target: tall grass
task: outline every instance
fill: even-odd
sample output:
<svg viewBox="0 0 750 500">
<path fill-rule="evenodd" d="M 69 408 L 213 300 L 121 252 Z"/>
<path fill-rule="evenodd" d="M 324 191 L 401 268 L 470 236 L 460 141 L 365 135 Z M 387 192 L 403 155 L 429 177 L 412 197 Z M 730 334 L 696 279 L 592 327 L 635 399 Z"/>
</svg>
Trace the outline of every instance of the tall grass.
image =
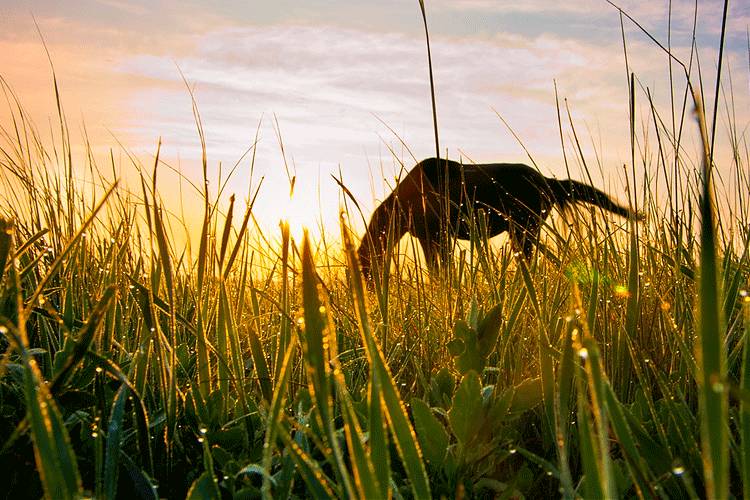
<svg viewBox="0 0 750 500">
<path fill-rule="evenodd" d="M 287 226 L 277 235 L 260 234 L 251 227 L 253 196 L 242 209 L 233 196 L 226 202 L 205 183 L 210 166 L 204 145 L 198 254 L 194 258 L 175 245 L 180 219 L 169 213 L 159 195 L 160 152 L 135 193 L 116 183 L 114 159 L 106 168 L 74 163 L 62 111 L 57 141 L 47 146 L 7 87 L 12 123 L 4 124 L 0 159 L 3 202 L 0 224 L 0 462 L 6 475 L 1 488 L 14 497 L 274 498 L 299 497 L 423 498 L 430 497 L 726 497 L 750 492 L 749 328 L 747 198 L 726 206 L 712 183 L 715 119 L 709 132 L 700 98 L 685 66 L 684 92 L 696 105 L 660 111 L 628 70 L 631 135 L 630 195 L 646 218 L 642 222 L 613 220 L 583 205 L 547 220 L 538 257 L 527 265 L 516 260 L 508 248 L 492 249 L 480 212 L 469 244 L 453 248 L 454 260 L 432 277 L 409 255 L 397 255 L 393 269 L 377 269 L 375 283 L 364 284 L 353 247 L 349 213 L 341 217 L 341 246 L 292 239 Z M 748 169 L 747 140 L 742 124 L 729 123 L 735 170 Z M 563 146 L 591 177 L 570 112 L 566 113 L 573 140 Z M 653 131 L 658 156 L 637 155 L 639 127 Z M 647 180 L 660 175 L 668 194 L 666 202 L 649 186 L 635 188 L 636 172 Z M 691 133 L 702 140 L 703 156 L 691 159 L 681 142 Z M 84 190 L 76 174 L 91 171 L 96 190 Z M 649 103 L 647 114 L 637 116 L 636 98 Z M 741 190 L 750 191 L 748 176 L 737 175 Z"/>
</svg>

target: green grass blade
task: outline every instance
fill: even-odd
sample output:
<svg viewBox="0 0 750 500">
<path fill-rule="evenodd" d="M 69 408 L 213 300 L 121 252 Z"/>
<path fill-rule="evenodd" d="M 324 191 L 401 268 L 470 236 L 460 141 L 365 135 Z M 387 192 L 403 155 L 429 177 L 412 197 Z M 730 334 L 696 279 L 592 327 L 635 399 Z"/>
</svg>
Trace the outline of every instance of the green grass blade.
<svg viewBox="0 0 750 500">
<path fill-rule="evenodd" d="M 697 118 L 703 141 L 703 170 L 700 206 L 701 219 L 698 294 L 698 311 L 696 355 L 698 366 L 699 403 L 703 454 L 703 464 L 707 497 L 720 500 L 728 497 L 729 481 L 728 391 L 725 387 L 727 370 L 724 340 L 725 329 L 721 315 L 722 296 L 718 279 L 717 249 L 710 154 L 700 96 L 694 94 Z"/>
<path fill-rule="evenodd" d="M 635 485 L 638 496 L 642 498 L 645 497 L 655 498 L 657 496 L 651 485 L 654 479 L 650 473 L 647 465 L 644 460 L 636 442 L 628 424 L 625 414 L 626 410 L 617 399 L 615 394 L 610 385 L 606 383 L 605 392 L 606 404 L 608 409 L 613 432 L 622 450 Z"/>
<path fill-rule="evenodd" d="M 219 298 L 220 302 L 219 306 L 223 311 L 224 318 L 232 371 L 232 376 L 231 380 L 234 381 L 235 391 L 241 406 L 244 412 L 248 413 L 248 405 L 245 392 L 244 375 L 244 368 L 242 360 L 242 354 L 237 328 L 232 311 L 229 304 L 228 293 L 226 289 L 226 283 L 222 282 L 220 288 Z"/>
<path fill-rule="evenodd" d="M 570 422 L 570 406 L 575 374 L 575 353 L 573 347 L 573 339 L 574 323 L 570 321 L 566 328 L 557 378 L 557 389 L 555 393 L 555 430 L 561 483 L 563 497 L 567 499 L 575 496 L 569 461 L 569 449 L 571 441 Z"/>
<path fill-rule="evenodd" d="M 387 422 L 383 413 L 382 401 L 379 395 L 379 387 L 370 382 L 368 385 L 368 414 L 369 438 L 368 442 L 370 450 L 370 455 L 378 482 L 381 487 L 388 487 L 391 482 L 391 476 L 390 453 L 388 445 Z"/>
<path fill-rule="evenodd" d="M 578 377 L 577 381 L 578 389 L 578 413 L 577 417 L 578 423 L 578 433 L 579 437 L 578 444 L 580 451 L 583 473 L 585 477 L 585 498 L 596 499 L 600 499 L 607 498 L 602 483 L 599 452 L 596 443 L 596 439 L 594 427 L 588 408 L 588 402 L 585 393 L 585 385 Z"/>
<path fill-rule="evenodd" d="M 12 221 L 0 217 L 0 283 L 2 282 L 5 266 L 9 256 L 13 240 L 14 227 Z"/>
<path fill-rule="evenodd" d="M 430 486 L 419 443 L 384 357 L 369 326 L 369 321 L 361 272 L 351 237 L 342 218 L 341 223 L 347 263 L 351 274 L 351 282 L 360 333 L 370 365 L 371 381 L 375 386 L 373 390 L 375 395 L 379 393 L 394 441 L 411 484 L 412 492 L 416 498 L 431 498 Z"/>
<path fill-rule="evenodd" d="M 577 377 L 578 424 L 579 444 L 585 478 L 586 498 L 617 498 L 615 479 L 609 449 L 609 429 L 607 408 L 604 401 L 604 395 L 606 391 L 606 381 L 602 368 L 598 348 L 594 340 L 585 334 L 579 349 L 579 354 L 584 361 L 587 385 L 581 377 Z"/>
<path fill-rule="evenodd" d="M 57 275 L 57 271 L 67 259 L 88 227 L 92 224 L 96 216 L 117 186 L 117 182 L 115 182 L 109 188 L 77 230 L 73 236 L 68 240 L 63 249 L 56 257 L 41 280 L 37 284 L 36 289 L 26 301 L 26 314 L 23 316 L 27 316 L 33 307 L 35 307 L 40 296 L 47 287 L 50 280 Z"/>
<path fill-rule="evenodd" d="M 337 479 L 341 482 L 347 496 L 352 496 L 354 491 L 336 435 L 336 430 L 334 426 L 330 362 L 335 357 L 330 355 L 330 350 L 335 349 L 336 339 L 331 335 L 322 312 L 325 311 L 318 294 L 318 278 L 308 235 L 305 231 L 302 249 L 302 288 L 304 315 L 303 351 L 309 389 L 317 411 L 314 415 L 320 419 L 320 424 L 326 435 L 327 444 L 330 448 L 333 456 L 327 457 L 335 467 Z M 358 436 L 351 441 L 359 440 Z"/>
<path fill-rule="evenodd" d="M 743 494 L 744 498 L 750 498 L 750 402 L 743 399 L 740 403 L 740 424 L 741 454 L 742 458 L 741 465 L 741 473 L 743 484 Z M 750 392 L 750 297 L 744 295 L 742 307 L 744 324 L 743 356 L 740 386 L 742 391 Z"/>
<path fill-rule="evenodd" d="M 332 498 L 341 498 L 340 493 L 315 460 L 302 450 L 298 443 L 294 441 L 284 427 L 280 425 L 278 427 L 278 436 L 289 452 L 297 467 L 297 471 L 299 472 L 308 488 L 308 492 L 312 498 L 323 500 L 328 500 Z M 264 477 L 264 485 L 271 482 Z"/>
<path fill-rule="evenodd" d="M 119 472 L 119 461 L 121 450 L 121 441 L 123 432 L 123 420 L 127 399 L 130 392 L 129 388 L 123 383 L 118 391 L 110 413 L 110 418 L 107 431 L 106 442 L 106 452 L 104 470 L 104 482 L 103 486 L 105 497 L 114 499 L 116 496 Z"/>
<path fill-rule="evenodd" d="M 343 376 L 338 368 L 337 383 L 338 395 L 342 412 L 343 426 L 350 455 L 350 461 L 359 496 L 363 498 L 387 498 L 387 491 L 388 483 L 383 483 L 375 471 L 375 467 L 368 451 L 365 447 L 363 441 L 363 436 L 359 422 L 353 407 L 351 397 L 345 385 Z"/>
<path fill-rule="evenodd" d="M 111 307 L 116 296 L 116 287 L 113 285 L 106 289 L 97 303 L 94 307 L 82 330 L 78 333 L 78 338 L 73 349 L 68 356 L 62 363 L 62 367 L 50 385 L 50 393 L 57 394 L 62 389 L 69 376 L 83 359 L 93 342 L 106 313 Z"/>
<path fill-rule="evenodd" d="M 69 437 L 60 413 L 35 360 L 28 351 L 25 333 L 7 321 L 3 321 L 2 327 L 3 333 L 13 339 L 23 359 L 23 392 L 27 408 L 27 414 L 33 442 L 36 465 L 46 498 L 77 499 L 82 495 L 82 485 L 75 455 L 70 443 Z"/>
<path fill-rule="evenodd" d="M 219 257 L 219 268 L 223 267 L 224 260 L 228 246 L 229 235 L 231 231 L 234 207 L 235 199 L 234 195 L 230 195 L 230 204 L 227 213 L 221 240 L 220 250 Z"/>
<path fill-rule="evenodd" d="M 279 380 L 277 379 L 273 397 L 268 411 L 267 422 L 267 426 L 264 443 L 262 461 L 264 470 L 270 471 L 272 462 L 272 458 L 278 432 L 282 427 L 280 423 L 287 387 L 293 366 L 292 357 L 296 346 L 294 342 L 290 342 L 282 361 Z M 271 483 L 264 477 L 262 488 L 262 494 L 264 499 L 271 499 Z"/>
<path fill-rule="evenodd" d="M 518 264 L 518 268 L 521 272 L 527 294 L 537 316 L 539 337 L 538 343 L 539 347 L 539 359 L 547 427 L 550 437 L 554 437 L 555 433 L 554 426 L 554 403 L 555 383 L 553 359 L 548 348 L 551 344 L 550 337 L 547 324 L 543 320 L 542 310 L 537 295 L 535 287 L 528 268 L 525 261 L 519 259 Z"/>
</svg>

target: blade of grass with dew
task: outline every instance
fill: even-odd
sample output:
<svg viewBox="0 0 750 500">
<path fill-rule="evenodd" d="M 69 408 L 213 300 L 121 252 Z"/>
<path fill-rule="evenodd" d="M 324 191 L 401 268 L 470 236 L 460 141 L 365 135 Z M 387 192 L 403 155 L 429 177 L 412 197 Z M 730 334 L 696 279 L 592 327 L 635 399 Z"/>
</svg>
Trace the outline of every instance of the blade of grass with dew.
<svg viewBox="0 0 750 500">
<path fill-rule="evenodd" d="M 158 336 L 157 342 L 159 346 L 163 376 L 165 381 L 167 425 L 165 429 L 167 442 L 170 448 L 177 423 L 177 380 L 175 375 L 177 371 L 177 365 L 175 349 L 177 336 L 176 327 L 174 276 L 172 261 L 166 236 L 162 216 L 162 209 L 155 204 L 153 212 L 155 230 L 159 252 L 158 261 L 164 277 L 168 300 L 168 313 L 169 345 L 165 346 L 161 335 Z M 149 289 L 149 299 L 151 303 L 152 313 L 156 317 L 154 296 L 158 296 L 158 288 Z M 154 165 L 154 174 L 153 189 L 156 190 L 156 164 Z M 159 151 L 156 156 L 158 162 Z"/>
<path fill-rule="evenodd" d="M 544 397 L 545 416 L 546 428 L 550 437 L 554 439 L 555 434 L 554 423 L 554 404 L 555 382 L 553 360 L 548 347 L 551 346 L 548 326 L 543 320 L 541 306 L 538 300 L 535 287 L 525 261 L 519 258 L 518 265 L 522 275 L 527 295 L 533 306 L 539 327 L 539 359 L 543 393 Z"/>
<path fill-rule="evenodd" d="M 308 492 L 313 498 L 323 500 L 328 500 L 332 498 L 342 498 L 341 493 L 327 476 L 318 463 L 295 442 L 283 426 L 279 425 L 277 435 L 289 452 L 297 467 L 297 471 L 299 472 L 308 488 Z M 270 487 L 270 481 L 264 474 L 264 485 L 268 482 Z"/>
<path fill-rule="evenodd" d="M 570 405 L 575 373 L 575 353 L 573 347 L 573 335 L 579 334 L 574 327 L 574 323 L 570 321 L 567 326 L 562 347 L 561 358 L 558 370 L 557 387 L 555 393 L 555 428 L 558 458 L 563 498 L 569 499 L 575 497 L 569 459 L 569 447 L 571 442 L 570 421 Z"/>
<path fill-rule="evenodd" d="M 388 446 L 387 423 L 384 417 L 382 402 L 379 396 L 380 391 L 379 387 L 372 383 L 368 383 L 368 441 L 370 452 L 370 457 L 377 476 L 377 480 L 381 488 L 388 488 L 391 483 L 391 476 L 390 453 Z"/>
<path fill-rule="evenodd" d="M 352 289 L 360 333 L 370 366 L 370 383 L 374 385 L 373 392 L 383 405 L 396 447 L 400 455 L 415 498 L 431 498 L 429 481 L 417 438 L 395 384 L 381 351 L 369 326 L 369 321 L 361 272 L 351 236 L 342 215 L 340 221 L 347 263 L 350 273 Z"/>
<path fill-rule="evenodd" d="M 700 96 L 695 92 L 694 97 L 697 120 L 703 142 L 702 191 L 700 201 L 701 220 L 698 295 L 698 313 L 696 356 L 698 367 L 699 402 L 704 472 L 707 497 L 721 500 L 728 497 L 730 468 L 728 442 L 728 392 L 725 387 L 727 372 L 723 322 L 721 315 L 722 296 L 718 280 L 716 236 L 712 180 L 712 169 L 705 123 Z"/>
<path fill-rule="evenodd" d="M 246 397 L 244 379 L 244 367 L 242 361 L 242 352 L 236 324 L 229 304 L 228 295 L 226 288 L 226 283 L 222 281 L 220 286 L 219 297 L 220 302 L 219 306 L 223 311 L 227 339 L 228 339 L 229 360 L 233 371 L 231 380 L 234 380 L 235 392 L 245 415 L 249 412 L 249 408 Z"/>
<path fill-rule="evenodd" d="M 616 344 L 616 351 L 614 355 L 614 365 L 617 369 L 616 380 L 629 380 L 631 375 L 633 361 L 628 357 L 628 340 L 637 338 L 638 319 L 640 310 L 640 267 L 638 241 L 638 230 L 639 226 L 637 221 L 633 217 L 629 221 L 629 247 L 626 319 L 624 331 L 619 332 Z M 630 133 L 631 164 L 633 171 L 633 182 L 635 182 L 635 156 L 636 140 L 635 136 L 636 124 L 636 110 L 635 77 L 631 72 L 629 83 L 629 111 Z"/>
<path fill-rule="evenodd" d="M 630 429 L 624 412 L 626 411 L 618 400 L 610 384 L 605 383 L 605 403 L 608 409 L 613 432 L 623 451 L 624 458 L 630 472 L 638 497 L 642 498 L 646 496 L 654 499 L 657 495 L 651 485 L 654 481 L 646 463 Z"/>
<path fill-rule="evenodd" d="M 283 406 L 289 380 L 293 367 L 292 358 L 296 345 L 292 339 L 288 346 L 281 365 L 280 376 L 276 381 L 273 395 L 267 415 L 267 427 L 264 441 L 262 462 L 264 470 L 269 471 L 271 470 L 273 452 L 275 447 L 278 432 L 283 429 L 281 422 L 283 415 Z M 269 480 L 264 476 L 261 492 L 264 500 L 272 499 L 271 484 Z"/>
<path fill-rule="evenodd" d="M 62 368 L 57 373 L 55 377 L 52 381 L 49 389 L 52 394 L 57 394 L 62 390 L 68 378 L 73 371 L 83 359 L 95 339 L 96 334 L 101 324 L 105 314 L 111 306 L 116 296 L 116 290 L 115 286 L 110 286 L 103 292 L 102 296 L 93 308 L 91 313 L 84 326 L 78 334 L 78 338 L 73 349 L 61 364 Z"/>
<path fill-rule="evenodd" d="M 274 381 L 271 377 L 269 366 L 265 352 L 259 336 L 262 326 L 260 320 L 261 314 L 257 291 L 252 272 L 248 274 L 250 294 L 250 301 L 252 309 L 252 315 L 254 320 L 249 326 L 248 331 L 248 335 L 253 363 L 260 384 L 263 397 L 266 402 L 270 404 L 273 397 L 273 385 Z M 249 264 L 252 268 L 252 256 Z"/>
<path fill-rule="evenodd" d="M 750 498 L 750 403 L 743 399 L 740 403 L 740 423 L 741 453 L 742 457 L 741 464 L 741 475 L 743 483 L 743 494 L 744 498 Z M 750 296 L 745 292 L 742 305 L 743 319 L 744 324 L 743 355 L 740 386 L 741 390 L 746 391 L 750 391 Z"/>
<path fill-rule="evenodd" d="M 97 494 L 103 494 L 103 498 L 109 498 L 114 499 L 116 496 L 119 472 L 119 461 L 121 450 L 121 445 L 123 420 L 127 399 L 130 392 L 126 385 L 122 384 L 116 395 L 110 414 L 110 418 L 107 429 L 105 463 L 104 467 L 103 490 Z"/>
<path fill-rule="evenodd" d="M 361 427 L 352 403 L 351 396 L 346 386 L 340 366 L 337 366 L 335 377 L 342 414 L 343 426 L 347 443 L 347 447 L 350 452 L 350 462 L 358 492 L 360 498 L 388 498 L 387 489 L 388 483 L 382 483 L 379 476 L 376 472 L 371 456 L 365 447 L 363 441 Z"/>
<path fill-rule="evenodd" d="M 596 444 L 597 440 L 596 434 L 590 413 L 589 404 L 587 397 L 586 385 L 582 377 L 576 377 L 578 410 L 577 414 L 578 428 L 578 444 L 581 460 L 583 473 L 585 478 L 584 487 L 584 498 L 614 498 L 616 497 L 606 497 L 601 463 L 600 450 Z"/>
<path fill-rule="evenodd" d="M 150 431 L 149 414 L 143 399 L 129 379 L 127 375 L 111 360 L 103 357 L 93 352 L 89 351 L 86 356 L 91 359 L 96 366 L 128 388 L 130 392 L 128 396 L 134 398 L 134 418 L 136 425 L 136 433 L 139 453 L 141 457 L 145 457 L 144 461 L 147 469 L 152 476 L 154 472 L 154 465 Z"/>
<path fill-rule="evenodd" d="M 588 394 L 590 401 L 590 406 L 588 410 L 592 413 L 594 429 L 587 429 L 596 447 L 595 457 L 600 482 L 598 486 L 604 494 L 604 498 L 617 498 L 615 478 L 609 446 L 609 425 L 608 412 L 605 403 L 605 390 L 606 381 L 597 344 L 592 336 L 587 324 L 583 322 L 581 340 L 582 347 L 578 354 L 583 354 L 585 369 L 588 381 Z M 574 299 L 578 309 L 583 309 L 579 287 L 574 283 L 573 289 Z M 579 385 L 579 410 L 586 396 Z"/>
<path fill-rule="evenodd" d="M 337 479 L 340 481 L 347 496 L 351 497 L 355 494 L 336 434 L 332 399 L 329 349 L 335 348 L 336 338 L 332 338 L 321 311 L 325 311 L 318 294 L 317 275 L 308 233 L 305 231 L 303 238 L 302 253 L 302 288 L 304 317 L 303 351 L 309 391 L 316 408 L 320 426 L 324 429 L 327 447 L 331 450 L 332 456 L 327 457 L 334 467 Z"/>
<path fill-rule="evenodd" d="M 45 275 L 38 283 L 36 289 L 26 301 L 26 311 L 24 315 L 26 317 L 37 303 L 39 297 L 46 288 L 50 280 L 56 275 L 58 270 L 66 260 L 68 256 L 76 246 L 81 237 L 92 223 L 97 215 L 117 186 L 117 182 L 114 182 L 108 189 L 86 218 L 81 224 L 76 232 L 66 243 L 62 251 L 58 254 Z"/>
<path fill-rule="evenodd" d="M 223 270 L 225 256 L 227 251 L 230 232 L 231 232 L 235 198 L 233 194 L 230 197 L 230 202 L 225 219 L 224 228 L 222 234 L 219 257 L 219 268 Z"/>
<path fill-rule="evenodd" d="M 1 332 L 13 340 L 23 359 L 23 389 L 32 436 L 35 460 L 46 498 L 77 499 L 83 494 L 82 485 L 75 454 L 70 443 L 69 437 L 60 413 L 36 362 L 29 352 L 27 338 L 24 330 L 25 322 L 21 323 L 21 329 L 4 320 L 0 325 Z"/>
<path fill-rule="evenodd" d="M 230 364 L 232 360 L 229 343 L 229 321 L 227 308 L 223 307 L 225 297 L 221 297 L 217 300 L 216 325 L 216 355 L 218 359 L 218 364 L 217 368 L 218 376 L 218 390 L 222 397 L 221 410 L 224 419 L 228 409 L 227 404 L 231 390 L 230 385 L 233 375 L 230 369 Z"/>
<path fill-rule="evenodd" d="M 237 237 L 237 239 L 228 259 L 224 272 L 224 278 L 227 278 L 232 268 L 234 262 L 242 245 L 244 236 L 245 236 L 254 205 L 258 195 L 262 182 L 260 184 L 256 189 L 256 191 L 252 200 L 247 207 Z"/>
<path fill-rule="evenodd" d="M 287 346 L 291 341 L 290 307 L 289 300 L 289 254 L 290 238 L 289 225 L 284 222 L 281 224 L 282 238 L 282 250 L 281 265 L 282 273 L 280 305 L 281 322 L 279 334 L 272 352 L 274 358 L 274 379 L 278 381 L 280 377 L 281 363 Z"/>
</svg>

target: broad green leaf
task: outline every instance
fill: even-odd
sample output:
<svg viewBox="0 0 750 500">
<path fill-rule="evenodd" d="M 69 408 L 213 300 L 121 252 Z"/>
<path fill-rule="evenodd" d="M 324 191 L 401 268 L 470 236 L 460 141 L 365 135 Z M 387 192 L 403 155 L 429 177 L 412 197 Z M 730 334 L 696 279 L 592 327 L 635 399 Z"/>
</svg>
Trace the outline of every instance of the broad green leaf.
<svg viewBox="0 0 750 500">
<path fill-rule="evenodd" d="M 186 500 L 220 500 L 221 496 L 214 478 L 213 474 L 208 471 L 206 471 L 193 482 L 186 496 Z"/>
<path fill-rule="evenodd" d="M 527 379 L 515 386 L 513 399 L 510 408 L 510 413 L 522 413 L 535 407 L 543 401 L 543 395 L 541 377 Z"/>
<path fill-rule="evenodd" d="M 411 403 L 412 414 L 414 419 L 415 427 L 425 458 L 433 467 L 440 467 L 445 457 L 449 443 L 449 436 L 443 425 L 439 421 L 433 414 L 431 409 L 425 402 L 418 398 L 412 398 Z"/>
<path fill-rule="evenodd" d="M 463 375 L 471 370 L 480 373 L 486 364 L 486 360 L 480 352 L 478 337 L 476 330 L 462 320 L 458 320 L 455 324 L 453 330 L 453 338 L 447 347 L 454 357 L 454 362 L 456 370 Z"/>
<path fill-rule="evenodd" d="M 449 420 L 453 433 L 461 444 L 465 445 L 480 431 L 484 418 L 483 398 L 481 392 L 482 388 L 478 374 L 472 370 L 465 374 L 454 395 L 451 408 L 448 413 Z"/>
<path fill-rule="evenodd" d="M 495 306 L 484 315 L 477 328 L 478 345 L 478 349 L 481 356 L 486 359 L 495 349 L 502 324 L 502 303 Z"/>
</svg>

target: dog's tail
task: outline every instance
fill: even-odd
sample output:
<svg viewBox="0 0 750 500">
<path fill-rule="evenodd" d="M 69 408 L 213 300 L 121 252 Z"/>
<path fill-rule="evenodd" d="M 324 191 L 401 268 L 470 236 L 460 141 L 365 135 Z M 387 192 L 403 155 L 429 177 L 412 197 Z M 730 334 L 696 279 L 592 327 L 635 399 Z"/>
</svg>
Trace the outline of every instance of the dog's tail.
<svg viewBox="0 0 750 500">
<path fill-rule="evenodd" d="M 562 209 L 571 203 L 582 202 L 589 203 L 623 217 L 640 219 L 642 216 L 636 212 L 620 205 L 604 192 L 594 187 L 581 182 L 569 179 L 563 180 L 551 179 L 547 179 L 548 183 L 553 195 L 555 201 Z"/>
</svg>

